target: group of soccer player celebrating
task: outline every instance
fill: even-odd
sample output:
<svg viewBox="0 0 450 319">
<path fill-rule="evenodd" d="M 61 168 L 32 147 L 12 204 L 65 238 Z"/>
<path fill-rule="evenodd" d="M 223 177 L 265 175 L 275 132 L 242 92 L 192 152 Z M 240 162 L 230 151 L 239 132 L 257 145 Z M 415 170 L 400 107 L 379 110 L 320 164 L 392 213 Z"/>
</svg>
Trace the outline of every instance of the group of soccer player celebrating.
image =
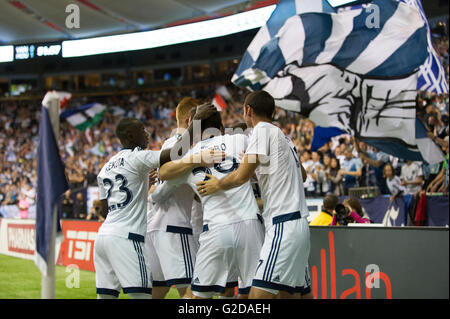
<svg viewBox="0 0 450 319">
<path fill-rule="evenodd" d="M 132 298 L 164 298 L 171 286 L 175 286 L 183 299 L 207 299 L 217 295 L 221 298 L 265 299 L 276 298 L 312 298 L 308 266 L 310 239 L 307 208 L 303 186 L 305 172 L 292 142 L 272 121 L 275 105 L 273 97 L 265 91 L 254 91 L 246 96 L 243 106 L 245 125 L 234 129 L 224 128 L 220 114 L 214 106 L 208 103 L 200 105 L 194 98 L 185 98 L 179 102 L 176 111 L 177 129 L 174 135 L 166 140 L 160 151 L 145 150 L 150 139 L 141 121 L 124 117 L 117 126 L 116 133 L 123 148 L 104 165 L 97 177 L 102 208 L 107 217 L 99 230 L 94 249 L 97 295 L 100 299 L 117 298 L 121 290 Z M 151 203 L 151 210 L 147 208 L 148 199 Z M 260 199 L 255 198 L 255 193 L 260 193 Z"/>
</svg>

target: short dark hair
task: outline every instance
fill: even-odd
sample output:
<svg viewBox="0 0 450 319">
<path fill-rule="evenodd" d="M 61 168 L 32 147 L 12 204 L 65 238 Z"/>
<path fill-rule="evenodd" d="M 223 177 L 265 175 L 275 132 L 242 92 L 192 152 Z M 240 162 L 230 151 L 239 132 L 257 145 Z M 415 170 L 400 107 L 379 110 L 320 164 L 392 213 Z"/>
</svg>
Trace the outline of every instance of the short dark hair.
<svg viewBox="0 0 450 319">
<path fill-rule="evenodd" d="M 143 123 L 138 120 L 139 119 L 133 118 L 127 118 L 127 117 L 121 119 L 116 127 L 115 131 L 116 135 L 123 144 L 123 141 L 127 139 L 127 133 L 134 127 L 139 123 Z"/>
<path fill-rule="evenodd" d="M 216 112 L 208 118 L 206 119 L 201 121 L 201 130 L 202 132 L 209 128 L 215 128 L 219 130 L 221 130 L 223 127 L 221 116 L 219 112 Z"/>
<path fill-rule="evenodd" d="M 323 200 L 323 208 L 329 210 L 334 210 L 339 202 L 339 201 L 338 197 L 334 194 L 332 194 L 330 193 L 325 196 Z"/>
<path fill-rule="evenodd" d="M 259 116 L 263 116 L 271 119 L 275 109 L 275 103 L 273 98 L 270 94 L 265 91 L 259 90 L 261 91 L 256 91 L 252 92 L 246 96 L 244 104 L 250 106 L 255 114 Z"/>
</svg>

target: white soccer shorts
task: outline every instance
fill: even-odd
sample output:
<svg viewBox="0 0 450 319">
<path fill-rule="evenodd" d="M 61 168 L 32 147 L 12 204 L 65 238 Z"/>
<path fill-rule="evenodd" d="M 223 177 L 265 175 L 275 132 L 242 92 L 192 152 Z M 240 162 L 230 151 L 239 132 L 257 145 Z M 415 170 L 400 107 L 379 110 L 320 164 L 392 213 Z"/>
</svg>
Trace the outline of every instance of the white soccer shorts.
<svg viewBox="0 0 450 319">
<path fill-rule="evenodd" d="M 143 251 L 143 236 L 138 235 L 133 236 L 129 239 L 117 236 L 109 235 L 98 235 L 94 245 L 94 264 L 96 272 L 96 280 L 97 294 L 111 295 L 117 297 L 122 289 L 124 293 L 143 293 L 152 294 L 152 280 L 148 258 Z"/>
<path fill-rule="evenodd" d="M 292 294 L 299 292 L 304 295 L 310 291 L 310 285 L 308 263 L 310 248 L 310 237 L 309 226 L 306 218 L 300 218 L 300 212 L 296 212 L 275 217 L 271 223 L 266 223 L 266 231 L 264 243 L 261 252 L 252 286 L 261 289 L 277 294 L 280 290 L 288 292 Z"/>
<path fill-rule="evenodd" d="M 167 231 L 157 230 L 151 231 L 146 234 L 145 250 L 150 258 L 150 267 L 152 271 L 153 287 L 169 286 L 176 285 L 177 288 L 183 288 L 189 286 L 192 280 L 193 272 L 197 250 L 198 250 L 198 244 L 192 234 L 192 229 L 183 227 L 167 226 Z"/>
<path fill-rule="evenodd" d="M 263 226 L 258 219 L 247 220 L 231 224 L 217 226 L 210 230 L 205 224 L 204 231 L 199 238 L 200 246 L 197 255 L 191 287 L 193 294 L 199 297 L 206 298 L 212 298 L 212 296 L 220 293 L 224 293 L 225 288 L 230 288 L 238 286 L 238 276 L 239 278 L 239 294 L 248 294 L 251 286 L 264 236 Z"/>
</svg>

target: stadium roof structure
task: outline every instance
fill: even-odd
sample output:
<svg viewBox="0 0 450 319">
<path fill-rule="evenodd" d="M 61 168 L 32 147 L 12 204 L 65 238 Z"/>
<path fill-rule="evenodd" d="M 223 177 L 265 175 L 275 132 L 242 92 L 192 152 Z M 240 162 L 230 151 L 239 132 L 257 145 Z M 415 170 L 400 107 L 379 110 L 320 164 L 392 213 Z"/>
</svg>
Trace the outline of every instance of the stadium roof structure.
<svg viewBox="0 0 450 319">
<path fill-rule="evenodd" d="M 0 0 L 0 45 L 7 44 L 18 44 L 81 39 L 85 38 L 152 30 L 160 28 L 221 17 L 277 3 L 279 0 L 126 0 Z M 79 8 L 80 28 L 67 28 L 66 19 L 73 11 L 65 9 L 71 4 L 75 4 Z"/>
</svg>

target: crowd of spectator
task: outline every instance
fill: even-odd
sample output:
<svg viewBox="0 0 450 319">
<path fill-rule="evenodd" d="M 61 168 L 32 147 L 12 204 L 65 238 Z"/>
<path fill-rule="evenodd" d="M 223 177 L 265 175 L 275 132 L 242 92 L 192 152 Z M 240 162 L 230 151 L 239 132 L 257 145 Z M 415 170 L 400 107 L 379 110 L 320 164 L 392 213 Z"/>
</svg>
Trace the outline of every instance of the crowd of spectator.
<svg viewBox="0 0 450 319">
<path fill-rule="evenodd" d="M 292 138 L 302 163 L 308 174 L 304 184 L 306 197 L 324 197 L 328 192 L 339 196 L 348 195 L 350 188 L 376 186 L 381 194 L 413 194 L 423 191 L 430 193 L 448 193 L 448 135 L 449 101 L 448 94 L 438 95 L 427 92 L 419 92 L 416 105 L 418 118 L 424 123 L 429 135 L 442 149 L 447 158 L 444 162 L 431 165 L 420 162 L 405 161 L 378 150 L 346 134 L 333 138 L 319 149 L 311 151 L 314 129 L 314 123 L 298 114 L 277 108 L 273 118 L 284 133 Z M 76 97 L 72 98 L 67 107 L 72 108 L 95 101 L 122 112 L 106 112 L 99 123 L 83 132 L 73 127 L 66 121 L 61 122 L 59 145 L 61 158 L 65 164 L 70 189 L 63 197 L 62 206 L 63 216 L 69 218 L 95 218 L 95 214 L 86 211 L 86 186 L 96 186 L 96 176 L 105 162 L 122 147 L 114 133 L 115 127 L 122 116 L 139 118 L 151 134 L 150 149 L 160 149 L 164 140 L 170 136 L 176 126 L 175 109 L 178 102 L 185 96 L 190 96 L 203 100 L 211 100 L 218 86 L 224 83 L 210 83 L 187 88 L 179 87 L 155 90 L 142 93 Z M 40 100 L 12 100 L 0 103 L 0 206 L 17 205 L 20 211 L 20 216 L 26 218 L 36 199 L 38 130 L 41 104 Z M 228 107 L 221 112 L 225 127 L 230 127 L 242 121 L 242 103 L 247 92 L 232 85 L 226 85 L 232 97 L 228 102 Z M 434 43 L 446 71 L 447 81 L 449 64 L 448 49 L 448 38 L 436 38 Z"/>
</svg>

